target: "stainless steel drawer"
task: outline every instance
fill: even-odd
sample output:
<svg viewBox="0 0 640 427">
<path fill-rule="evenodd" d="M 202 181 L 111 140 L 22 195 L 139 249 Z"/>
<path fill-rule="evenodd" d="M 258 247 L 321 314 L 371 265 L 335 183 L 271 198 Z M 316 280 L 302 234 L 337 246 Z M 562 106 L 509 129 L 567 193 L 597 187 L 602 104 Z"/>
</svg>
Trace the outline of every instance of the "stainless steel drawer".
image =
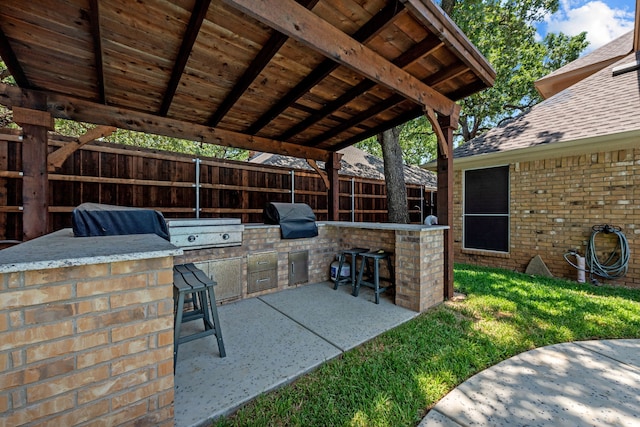
<svg viewBox="0 0 640 427">
<path fill-rule="evenodd" d="M 274 250 L 270 252 L 266 252 L 251 254 L 247 255 L 247 267 L 249 273 L 259 271 L 269 270 L 273 270 L 277 269 L 277 265 L 278 255 Z"/>
<path fill-rule="evenodd" d="M 275 269 L 252 272 L 248 274 L 248 284 L 247 291 L 249 294 L 269 289 L 277 288 L 278 285 L 277 270 Z"/>
</svg>

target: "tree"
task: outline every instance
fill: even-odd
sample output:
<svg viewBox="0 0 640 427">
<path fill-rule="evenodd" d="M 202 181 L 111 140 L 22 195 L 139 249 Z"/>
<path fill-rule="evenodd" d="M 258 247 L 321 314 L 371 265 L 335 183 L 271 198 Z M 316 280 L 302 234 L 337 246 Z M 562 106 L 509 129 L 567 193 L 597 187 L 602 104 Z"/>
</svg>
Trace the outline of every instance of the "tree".
<svg viewBox="0 0 640 427">
<path fill-rule="evenodd" d="M 378 135 L 378 140 L 382 149 L 385 173 L 385 180 L 387 191 L 388 218 L 391 223 L 409 223 L 409 216 L 407 206 L 407 197 L 402 156 L 402 150 L 398 142 L 400 131 L 400 127 L 395 127 Z"/>
<path fill-rule="evenodd" d="M 489 61 L 496 71 L 496 79 L 493 87 L 471 96 L 461 102 L 460 128 L 457 134 L 457 142 L 463 143 L 499 124 L 501 121 L 525 112 L 540 101 L 541 97 L 534 87 L 534 82 L 550 72 L 576 59 L 588 44 L 585 32 L 573 37 L 562 34 L 548 34 L 543 41 L 536 41 L 535 23 L 542 21 L 546 14 L 555 12 L 558 8 L 558 0 L 442 0 L 442 8 L 449 14 L 471 41 Z M 379 135 L 377 140 L 371 138 L 358 144 L 360 148 L 379 156 L 382 148 L 377 141 L 384 141 L 389 152 L 400 153 L 408 164 L 422 164 L 436 158 L 437 152 L 436 139 L 429 123 L 423 116 L 407 123 L 388 135 Z M 385 177 L 388 193 L 405 191 L 404 181 L 400 184 L 388 175 L 394 167 L 387 164 L 385 159 Z M 389 206 L 389 212 L 407 208 L 407 203 L 393 198 L 388 202 L 402 204 L 397 206 Z"/>
<path fill-rule="evenodd" d="M 196 156 L 220 158 L 238 160 L 246 160 L 248 157 L 248 151 L 234 148 L 202 143 L 133 131 L 121 129 L 118 129 L 104 140 L 115 143 L 159 150 L 189 154 Z M 61 134 L 76 137 L 83 134 L 94 125 L 66 120 L 56 119 L 56 131 Z"/>
<path fill-rule="evenodd" d="M 493 87 L 471 96 L 461 102 L 461 110 L 459 134 L 463 142 L 467 141 L 497 125 L 502 121 L 527 111 L 542 100 L 533 83 L 550 72 L 576 59 L 588 44 L 585 32 L 573 37 L 562 34 L 549 34 L 541 41 L 537 41 L 535 23 L 542 21 L 546 14 L 555 12 L 559 6 L 557 0 L 511 0 L 506 2 L 498 0 L 448 0 L 442 4 L 446 11 L 492 65 L 497 73 L 495 83 Z"/>
</svg>

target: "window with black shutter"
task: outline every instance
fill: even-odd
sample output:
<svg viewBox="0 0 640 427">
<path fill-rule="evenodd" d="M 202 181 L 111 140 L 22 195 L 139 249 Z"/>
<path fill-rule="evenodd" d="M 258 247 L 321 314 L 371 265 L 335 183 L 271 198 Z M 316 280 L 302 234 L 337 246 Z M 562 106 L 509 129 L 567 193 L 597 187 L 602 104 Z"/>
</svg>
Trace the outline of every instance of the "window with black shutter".
<svg viewBox="0 0 640 427">
<path fill-rule="evenodd" d="M 465 249 L 475 249 L 502 252 L 509 252 L 509 165 L 491 168 L 468 170 L 464 171 L 464 182 L 463 245 Z"/>
</svg>

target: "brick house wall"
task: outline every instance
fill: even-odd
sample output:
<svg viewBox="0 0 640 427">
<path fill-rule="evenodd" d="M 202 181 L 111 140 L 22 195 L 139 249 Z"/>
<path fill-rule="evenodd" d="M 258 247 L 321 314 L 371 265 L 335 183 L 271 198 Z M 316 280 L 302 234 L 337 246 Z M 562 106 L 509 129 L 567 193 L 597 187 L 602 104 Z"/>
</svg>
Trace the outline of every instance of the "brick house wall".
<svg viewBox="0 0 640 427">
<path fill-rule="evenodd" d="M 600 280 L 601 283 L 640 288 L 640 265 L 636 261 L 640 252 L 640 188 L 634 181 L 640 173 L 640 148 L 623 149 L 512 163 L 509 165 L 510 193 L 510 251 L 507 255 L 473 250 L 465 250 L 462 246 L 463 182 L 461 169 L 456 171 L 454 189 L 454 246 L 456 262 L 504 268 L 523 272 L 534 255 L 540 255 L 554 276 L 575 280 L 578 272 L 563 259 L 563 254 L 572 249 L 577 249 L 579 254 L 583 256 L 594 225 L 607 224 L 620 226 L 629 243 L 631 258 L 626 276 L 615 280 Z M 613 248 L 607 246 L 611 241 L 604 238 L 596 240 L 598 251 L 608 254 Z"/>
<path fill-rule="evenodd" d="M 173 426 L 173 398 L 174 388 L 173 365 L 173 256 L 152 259 L 126 261 L 0 274 L 0 426 L 31 425 L 35 426 L 102 425 Z"/>
</svg>

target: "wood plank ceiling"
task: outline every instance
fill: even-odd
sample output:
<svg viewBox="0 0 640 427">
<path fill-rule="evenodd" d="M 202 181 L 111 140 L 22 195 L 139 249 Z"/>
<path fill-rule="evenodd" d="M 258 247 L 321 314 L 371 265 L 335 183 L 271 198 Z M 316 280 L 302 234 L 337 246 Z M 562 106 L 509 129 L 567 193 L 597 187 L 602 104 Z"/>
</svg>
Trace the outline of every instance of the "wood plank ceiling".
<svg viewBox="0 0 640 427">
<path fill-rule="evenodd" d="M 177 134 L 145 124 L 156 118 L 167 129 L 179 123 L 199 129 L 214 128 L 220 144 L 290 155 L 292 145 L 298 147 L 298 156 L 325 160 L 324 152 L 333 152 L 413 118 L 430 108 L 441 115 L 457 114 L 451 103 L 492 85 L 496 74 L 488 63 L 443 12 L 429 0 L 137 0 L 0 0 L 0 54 L 20 88 L 37 91 L 75 104 L 75 108 L 50 107 L 52 115 L 173 136 Z M 123 123 L 107 116 L 113 111 L 127 111 L 136 123 Z M 181 131 L 181 136 L 206 142 L 215 142 L 197 132 Z M 97 105 L 109 107 L 97 119 L 85 110 Z M 3 84 L 0 99 L 11 105 L 12 89 Z"/>
</svg>

